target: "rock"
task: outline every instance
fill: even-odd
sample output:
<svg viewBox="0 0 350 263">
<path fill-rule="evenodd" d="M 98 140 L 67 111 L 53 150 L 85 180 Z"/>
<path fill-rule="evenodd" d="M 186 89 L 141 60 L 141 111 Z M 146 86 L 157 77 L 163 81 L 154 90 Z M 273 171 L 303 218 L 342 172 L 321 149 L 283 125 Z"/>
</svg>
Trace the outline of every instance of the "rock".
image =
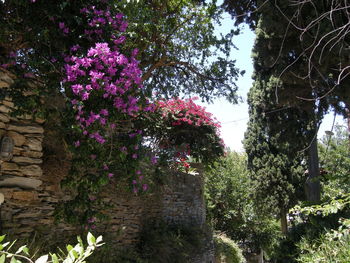
<svg viewBox="0 0 350 263">
<path fill-rule="evenodd" d="M 26 214 L 26 212 L 18 214 L 18 215 L 13 216 L 14 219 L 27 218 L 37 218 L 41 216 L 42 215 L 40 211 L 38 212 L 33 212 L 35 213 L 27 212 Z"/>
<path fill-rule="evenodd" d="M 31 120 L 32 119 L 32 115 L 26 114 L 17 116 L 19 118 L 17 119 Z"/>
<path fill-rule="evenodd" d="M 22 148 L 18 147 L 14 147 L 13 151 L 13 155 L 18 155 L 16 156 L 21 155 L 23 154 L 21 153 L 25 150 Z"/>
<path fill-rule="evenodd" d="M 14 140 L 15 147 L 16 146 L 21 146 L 25 143 L 26 139 L 25 136 L 22 135 L 14 131 L 10 131 L 6 134 Z"/>
<path fill-rule="evenodd" d="M 42 162 L 42 160 L 40 159 L 36 159 L 28 157 L 21 157 L 19 156 L 17 157 L 18 156 L 12 158 L 12 160 L 13 162 L 21 164 L 41 164 Z"/>
<path fill-rule="evenodd" d="M 17 124 L 11 124 L 13 125 L 9 125 L 8 130 L 11 130 L 16 131 L 20 133 L 38 133 L 42 134 L 44 131 L 43 127 L 39 126 L 37 126 L 31 125 L 33 126 Z M 0 112 L 1 110 L 1 105 L 0 107 Z"/>
<path fill-rule="evenodd" d="M 43 173 L 41 167 L 37 165 L 28 165 L 30 166 L 25 166 L 21 167 L 20 171 L 25 175 L 30 176 L 35 176 L 39 177 L 42 176 Z"/>
<path fill-rule="evenodd" d="M 8 88 L 9 86 L 9 84 L 5 82 L 0 80 L 0 89 L 3 88 Z"/>
<path fill-rule="evenodd" d="M 14 108 L 15 107 L 13 102 L 5 100 L 1 102 L 2 104 L 7 106 L 11 108 Z"/>
<path fill-rule="evenodd" d="M 10 119 L 9 118 L 7 115 L 0 113 L 0 121 L 2 122 L 6 122 L 4 123 L 9 122 Z"/>
<path fill-rule="evenodd" d="M 19 176 L 23 176 L 23 173 L 21 171 L 17 170 L 18 171 L 14 170 L 7 170 L 6 172 L 5 170 L 6 175 L 12 175 Z"/>
<path fill-rule="evenodd" d="M 43 119 L 39 118 L 35 118 L 35 122 L 40 123 L 38 124 L 42 124 L 46 121 Z"/>
<path fill-rule="evenodd" d="M 17 187 L 25 189 L 35 189 L 39 187 L 42 183 L 42 181 L 36 179 L 19 176 L 1 176 L 0 185 L 0 187 Z"/>
<path fill-rule="evenodd" d="M 26 151 L 22 153 L 23 156 L 35 158 L 40 158 L 44 155 L 43 154 L 42 152 L 32 151 Z"/>
<path fill-rule="evenodd" d="M 5 113 L 9 113 L 10 112 L 10 108 L 8 108 L 8 107 L 4 105 L 0 105 L 0 112 Z"/>
<path fill-rule="evenodd" d="M 12 198 L 17 200 L 26 201 L 31 201 L 39 199 L 37 197 L 37 196 L 36 192 L 24 191 L 16 191 L 18 192 L 13 192 L 13 194 Z"/>
<path fill-rule="evenodd" d="M 41 139 L 33 138 L 28 138 L 26 144 L 24 144 L 28 146 L 30 150 L 41 152 L 42 150 L 42 144 Z"/>
<path fill-rule="evenodd" d="M 12 85 L 14 82 L 13 78 L 9 77 L 11 76 L 9 72 L 3 72 L 3 70 L 1 70 L 0 73 L 0 79 L 1 81 L 6 83 L 10 85 Z"/>
<path fill-rule="evenodd" d="M 1 165 L 1 170 L 4 171 L 19 170 L 19 166 L 15 163 L 9 162 L 3 162 Z"/>
</svg>

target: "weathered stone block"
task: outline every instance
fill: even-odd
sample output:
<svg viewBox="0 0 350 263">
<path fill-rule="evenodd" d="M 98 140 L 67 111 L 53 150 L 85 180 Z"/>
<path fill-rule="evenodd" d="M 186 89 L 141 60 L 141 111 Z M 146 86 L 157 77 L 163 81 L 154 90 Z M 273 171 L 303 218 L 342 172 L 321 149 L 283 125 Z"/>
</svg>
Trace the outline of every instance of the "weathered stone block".
<svg viewBox="0 0 350 263">
<path fill-rule="evenodd" d="M 13 125 L 9 125 L 8 130 L 11 130 L 16 131 L 20 133 L 41 133 L 41 135 L 44 131 L 43 127 L 39 126 L 37 126 L 31 125 L 33 126 L 17 124 L 11 124 Z M 1 105 L 0 107 L 0 112 L 1 110 Z"/>
<path fill-rule="evenodd" d="M 9 122 L 10 118 L 9 120 L 9 117 L 5 114 L 0 113 L 0 121 L 5 123 Z"/>
<path fill-rule="evenodd" d="M 35 158 L 40 158 L 44 155 L 43 154 L 42 152 L 34 151 L 25 151 L 21 153 L 22 155 L 23 156 Z"/>
<path fill-rule="evenodd" d="M 15 146 L 21 146 L 25 143 L 26 139 L 25 136 L 22 135 L 14 131 L 10 131 L 7 133 L 9 137 L 11 137 L 14 141 Z"/>
<path fill-rule="evenodd" d="M 15 163 L 9 162 L 4 162 L 1 164 L 1 168 L 3 171 L 18 170 L 19 170 L 19 166 Z"/>
<path fill-rule="evenodd" d="M 0 105 L 0 112 L 5 113 L 9 113 L 10 112 L 10 108 L 4 105 Z"/>
<path fill-rule="evenodd" d="M 16 191 L 18 192 L 13 192 L 13 194 L 12 198 L 17 200 L 26 201 L 33 201 L 38 199 L 37 194 L 36 192 L 24 191 Z"/>
<path fill-rule="evenodd" d="M 2 69 L 0 72 L 0 80 L 3 82 L 7 83 L 9 86 L 13 84 L 14 82 L 14 76 L 10 76 L 12 75 L 7 71 L 7 73 L 5 70 L 5 73 Z"/>
<path fill-rule="evenodd" d="M 24 166 L 20 168 L 20 171 L 25 175 L 30 176 L 34 176 L 38 177 L 42 176 L 42 170 L 40 166 L 36 165 L 27 165 L 29 166 Z"/>
<path fill-rule="evenodd" d="M 5 82 L 0 80 L 0 89 L 3 88 L 8 88 L 9 86 L 9 84 Z"/>
<path fill-rule="evenodd" d="M 42 143 L 40 139 L 36 138 L 28 138 L 26 144 L 24 144 L 28 146 L 30 150 L 41 152 L 42 150 Z"/>
<path fill-rule="evenodd" d="M 6 106 L 12 108 L 16 107 L 15 106 L 13 102 L 11 101 L 5 100 L 4 99 L 1 103 Z"/>
<path fill-rule="evenodd" d="M 42 183 L 42 181 L 36 179 L 19 176 L 1 176 L 0 179 L 0 187 L 19 187 L 25 189 L 35 189 L 39 187 Z"/>
<path fill-rule="evenodd" d="M 42 160 L 40 159 L 36 159 L 28 157 L 23 157 L 17 156 L 12 158 L 12 161 L 19 164 L 41 164 L 42 162 Z"/>
</svg>

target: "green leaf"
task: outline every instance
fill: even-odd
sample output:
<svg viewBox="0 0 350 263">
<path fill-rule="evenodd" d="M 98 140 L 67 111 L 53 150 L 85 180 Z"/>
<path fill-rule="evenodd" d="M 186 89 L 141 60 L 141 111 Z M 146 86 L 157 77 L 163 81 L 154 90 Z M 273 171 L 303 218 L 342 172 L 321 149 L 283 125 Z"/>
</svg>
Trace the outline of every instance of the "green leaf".
<svg viewBox="0 0 350 263">
<path fill-rule="evenodd" d="M 29 255 L 29 251 L 28 247 L 25 246 L 23 249 L 23 252 L 27 255 Z"/>
<path fill-rule="evenodd" d="M 1 255 L 0 259 L 0 263 L 4 263 L 6 258 L 4 254 L 2 255 Z"/>
<path fill-rule="evenodd" d="M 6 235 L 1 235 L 0 237 L 0 241 L 1 243 L 4 239 Z"/>
<path fill-rule="evenodd" d="M 67 245 L 66 248 L 69 253 L 73 248 L 73 246 L 71 245 Z"/>
<path fill-rule="evenodd" d="M 71 252 L 74 257 L 74 258 L 78 258 L 79 256 L 80 255 L 76 252 L 78 251 L 72 250 Z"/>
<path fill-rule="evenodd" d="M 59 262 L 58 258 L 56 254 L 51 254 L 51 257 L 52 263 L 59 263 Z"/>
<path fill-rule="evenodd" d="M 26 245 L 22 246 L 14 253 L 16 254 L 20 254 L 23 250 L 24 252 L 24 250 L 26 247 Z M 28 252 L 28 247 L 27 250 Z M 27 254 L 27 253 L 26 252 L 26 254 Z"/>
<path fill-rule="evenodd" d="M 87 235 L 87 239 L 89 246 L 94 245 L 96 241 L 95 237 L 89 232 Z"/>
</svg>

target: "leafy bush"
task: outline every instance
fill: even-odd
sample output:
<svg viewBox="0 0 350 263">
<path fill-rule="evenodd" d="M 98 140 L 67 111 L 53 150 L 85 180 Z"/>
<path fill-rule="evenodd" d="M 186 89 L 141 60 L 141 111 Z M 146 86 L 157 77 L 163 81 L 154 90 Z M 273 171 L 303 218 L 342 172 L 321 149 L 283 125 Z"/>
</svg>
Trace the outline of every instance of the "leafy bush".
<svg viewBox="0 0 350 263">
<path fill-rule="evenodd" d="M 70 245 L 66 245 L 67 253 L 64 253 L 61 249 L 59 254 L 53 253 L 46 254 L 34 259 L 35 256 L 30 254 L 28 247 L 24 245 L 20 247 L 14 252 L 11 250 L 17 241 L 3 243 L 5 236 L 6 235 L 0 236 L 0 262 L 2 263 L 6 262 L 15 263 L 29 262 L 30 263 L 57 263 L 61 262 L 66 263 L 84 263 L 86 258 L 90 256 L 96 248 L 103 245 L 102 240 L 102 236 L 100 236 L 96 239 L 91 233 L 88 233 L 87 240 L 88 246 L 85 248 L 83 243 L 80 237 L 78 237 L 78 243 L 74 247 Z"/>
<path fill-rule="evenodd" d="M 168 225 L 163 222 L 157 223 L 151 222 L 145 225 L 141 234 L 141 241 L 139 245 L 139 253 L 144 262 L 161 263 L 167 262 L 178 263 L 188 262 L 191 256 L 202 248 L 208 238 L 207 238 L 205 230 L 195 227 L 187 227 L 175 225 Z"/>
<path fill-rule="evenodd" d="M 221 235 L 215 235 L 214 237 L 215 249 L 215 262 L 218 263 L 245 263 L 246 261 L 242 254 L 241 250 L 236 243 L 224 235 L 220 234 Z"/>
<path fill-rule="evenodd" d="M 308 240 L 304 238 L 302 240 L 298 245 L 298 246 L 301 251 L 300 255 L 297 260 L 304 263 L 312 263 L 316 262 L 321 263 L 348 263 L 350 258 L 350 237 L 349 232 L 350 228 L 350 220 L 345 220 L 340 228 L 336 231 L 329 231 L 318 239 L 314 240 Z"/>
<path fill-rule="evenodd" d="M 226 156 L 214 163 L 205 173 L 205 194 L 207 206 L 207 218 L 216 230 L 226 233 L 228 237 L 244 245 L 247 250 L 254 252 L 258 252 L 262 247 L 268 254 L 277 241 L 279 235 L 279 227 L 277 223 L 273 218 L 263 215 L 257 210 L 251 197 L 253 190 L 246 166 L 246 155 L 234 152 L 229 152 Z"/>
<path fill-rule="evenodd" d="M 277 262 L 285 262 L 291 263 L 298 262 L 299 256 L 310 253 L 310 258 L 312 258 L 311 254 L 324 253 L 328 253 L 327 250 L 331 251 L 330 247 L 334 247 L 335 251 L 337 251 L 336 247 L 342 243 L 335 240 L 339 237 L 337 233 L 346 226 L 343 224 L 349 220 L 343 218 L 350 218 L 350 209 L 349 205 L 350 197 L 349 195 L 344 195 L 337 199 L 332 200 L 321 205 L 316 205 L 303 207 L 297 206 L 291 211 L 292 221 L 292 226 L 287 235 L 279 242 L 279 246 L 274 251 L 272 257 Z M 334 233 L 334 240 L 329 239 L 330 233 Z M 305 261 L 308 262 L 328 262 L 326 261 Z M 337 263 L 342 261 L 333 261 Z M 319 253 L 316 249 L 320 249 Z"/>
</svg>

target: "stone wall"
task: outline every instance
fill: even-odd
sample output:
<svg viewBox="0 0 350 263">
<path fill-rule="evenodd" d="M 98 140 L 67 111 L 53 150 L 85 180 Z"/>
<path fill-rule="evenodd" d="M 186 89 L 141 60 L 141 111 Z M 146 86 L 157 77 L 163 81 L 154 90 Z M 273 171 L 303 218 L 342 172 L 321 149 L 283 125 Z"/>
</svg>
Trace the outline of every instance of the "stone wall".
<svg viewBox="0 0 350 263">
<path fill-rule="evenodd" d="M 62 223 L 58 224 L 54 222 L 54 214 L 55 206 L 58 202 L 69 198 L 60 188 L 60 182 L 69 171 L 69 156 L 65 155 L 62 142 L 58 141 L 54 131 L 40 119 L 32 120 L 30 116 L 10 117 L 10 112 L 14 107 L 10 98 L 6 98 L 0 104 L 0 139 L 7 136 L 13 139 L 14 143 L 13 157 L 9 160 L 0 161 L 1 168 L 0 179 L 0 192 L 4 197 L 4 203 L 0 206 L 1 212 L 1 231 L 13 237 L 24 240 L 37 234 L 48 240 L 62 240 L 62 237 L 68 237 L 75 236 L 78 232 L 77 228 Z M 200 175 L 176 174 L 167 176 L 169 182 L 160 188 L 156 193 L 139 196 L 117 192 L 112 186 L 104 192 L 104 200 L 113 206 L 106 212 L 111 219 L 98 227 L 98 231 L 104 233 L 112 243 L 109 245 L 121 247 L 132 246 L 138 242 L 142 226 L 148 219 L 157 218 L 172 224 L 203 226 L 205 222 L 205 206 L 203 198 L 203 181 Z M 0 70 L 0 88 L 6 88 L 12 84 L 14 77 L 7 72 Z M 211 262 L 201 259 L 194 262 Z M 203 257 L 203 255 L 197 255 L 197 259 Z"/>
</svg>

